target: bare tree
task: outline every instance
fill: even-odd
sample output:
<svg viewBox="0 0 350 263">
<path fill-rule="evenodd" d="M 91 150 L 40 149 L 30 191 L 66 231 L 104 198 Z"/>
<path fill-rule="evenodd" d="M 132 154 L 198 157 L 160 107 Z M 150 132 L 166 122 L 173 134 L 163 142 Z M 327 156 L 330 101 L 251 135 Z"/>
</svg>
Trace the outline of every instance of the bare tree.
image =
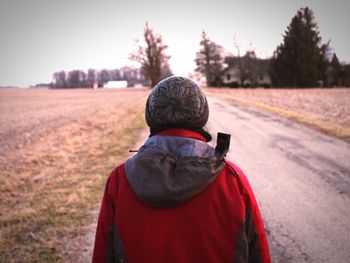
<svg viewBox="0 0 350 263">
<path fill-rule="evenodd" d="M 88 69 L 87 76 L 87 80 L 90 81 L 96 81 L 97 75 L 97 73 L 95 69 Z"/>
<path fill-rule="evenodd" d="M 86 74 L 84 71 L 80 70 L 73 70 L 68 72 L 67 81 L 68 87 L 71 88 L 83 87 L 85 83 L 86 79 Z"/>
<path fill-rule="evenodd" d="M 258 60 L 254 51 L 247 51 L 245 55 L 242 57 L 238 56 L 238 66 L 240 73 L 241 86 L 245 86 L 246 85 L 245 81 L 249 81 L 250 85 L 255 85 L 257 82 L 258 75 L 259 59 Z"/>
<path fill-rule="evenodd" d="M 86 86 L 92 88 L 94 87 L 97 81 L 97 71 L 94 69 L 90 69 L 92 68 L 88 69 L 87 73 Z"/>
<path fill-rule="evenodd" d="M 171 57 L 164 53 L 168 46 L 164 44 L 162 40 L 162 36 L 154 33 L 152 29 L 148 25 L 146 22 L 146 26 L 144 29 L 144 37 L 145 45 L 138 45 L 138 51 L 131 54 L 130 58 L 134 61 L 140 63 L 141 67 L 141 73 L 151 84 L 153 88 L 161 79 L 172 75 L 168 62 Z"/>
<path fill-rule="evenodd" d="M 57 88 L 66 88 L 67 86 L 67 76 L 66 72 L 62 70 L 63 71 L 55 72 L 53 75 L 54 82 L 54 86 Z"/>
</svg>

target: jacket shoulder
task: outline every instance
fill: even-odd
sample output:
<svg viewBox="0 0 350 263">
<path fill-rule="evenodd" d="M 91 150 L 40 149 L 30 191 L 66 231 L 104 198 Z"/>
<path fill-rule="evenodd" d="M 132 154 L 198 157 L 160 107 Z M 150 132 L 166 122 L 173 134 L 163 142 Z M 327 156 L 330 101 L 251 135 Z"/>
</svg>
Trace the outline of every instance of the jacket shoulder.
<svg viewBox="0 0 350 263">
<path fill-rule="evenodd" d="M 106 186 L 108 193 L 115 193 L 115 189 L 118 188 L 119 183 L 121 178 L 125 173 L 124 171 L 125 167 L 125 163 L 122 163 L 113 169 L 110 173 L 108 177 Z"/>
<path fill-rule="evenodd" d="M 232 162 L 228 160 L 225 160 L 225 163 L 226 165 L 234 176 L 245 176 L 243 172 L 237 165 Z"/>
<path fill-rule="evenodd" d="M 236 180 L 241 193 L 244 196 L 248 196 L 253 195 L 253 192 L 248 179 L 247 178 L 245 174 L 240 167 L 233 163 L 233 162 L 226 160 L 225 159 L 225 164 L 228 169 L 230 174 L 235 177 Z"/>
<path fill-rule="evenodd" d="M 114 168 L 113 169 L 110 173 L 109 176 L 109 180 L 116 179 L 116 177 L 123 175 L 125 173 L 124 171 L 125 167 L 125 163 L 121 163 L 123 164 L 120 164 Z"/>
</svg>

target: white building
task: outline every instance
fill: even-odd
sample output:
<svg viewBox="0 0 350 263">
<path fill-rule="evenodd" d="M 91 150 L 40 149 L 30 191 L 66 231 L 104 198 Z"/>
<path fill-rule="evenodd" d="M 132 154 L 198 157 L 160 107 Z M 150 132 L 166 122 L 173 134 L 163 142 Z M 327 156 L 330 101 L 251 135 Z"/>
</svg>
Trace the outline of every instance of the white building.
<svg viewBox="0 0 350 263">
<path fill-rule="evenodd" d="M 104 83 L 104 88 L 126 88 L 128 85 L 127 81 L 123 80 L 119 80 L 117 81 L 108 81 L 105 85 Z"/>
</svg>

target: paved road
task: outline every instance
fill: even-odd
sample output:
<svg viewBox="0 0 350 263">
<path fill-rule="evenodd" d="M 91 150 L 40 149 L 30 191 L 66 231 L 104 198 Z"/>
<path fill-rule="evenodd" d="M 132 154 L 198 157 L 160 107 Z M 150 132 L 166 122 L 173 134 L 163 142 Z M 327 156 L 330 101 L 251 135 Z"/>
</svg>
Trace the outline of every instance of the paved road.
<svg viewBox="0 0 350 263">
<path fill-rule="evenodd" d="M 219 131 L 231 133 L 231 146 L 228 158 L 240 166 L 245 172 L 250 181 L 261 208 L 268 234 L 273 262 L 350 262 L 350 144 L 346 143 L 284 119 L 217 99 L 208 96 L 210 107 L 210 119 L 207 127 L 213 134 Z"/>
</svg>

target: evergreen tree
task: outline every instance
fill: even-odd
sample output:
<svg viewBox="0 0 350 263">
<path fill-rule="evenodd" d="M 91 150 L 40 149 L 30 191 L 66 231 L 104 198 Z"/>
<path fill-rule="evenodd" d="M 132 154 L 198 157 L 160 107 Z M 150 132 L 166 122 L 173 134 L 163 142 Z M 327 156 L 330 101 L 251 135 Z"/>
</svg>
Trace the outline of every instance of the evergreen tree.
<svg viewBox="0 0 350 263">
<path fill-rule="evenodd" d="M 341 86 L 343 77 L 343 70 L 338 58 L 336 54 L 334 53 L 330 64 L 331 70 L 332 75 L 333 83 L 330 84 L 333 86 Z"/>
<path fill-rule="evenodd" d="M 222 60 L 219 51 L 219 46 L 215 42 L 211 41 L 204 31 L 202 33 L 202 39 L 200 43 L 201 48 L 199 52 L 197 52 L 195 61 L 197 66 L 196 71 L 204 74 L 206 78 L 207 86 L 217 86 L 221 85 Z"/>
<path fill-rule="evenodd" d="M 314 15 L 312 10 L 307 7 L 299 9 L 297 13 L 293 18 L 285 33 L 283 43 L 277 47 L 271 66 L 271 77 L 274 86 L 287 87 L 310 87 L 318 85 L 318 81 L 323 80 L 324 58 L 325 45 L 321 46 L 321 38 L 319 35 L 318 26 L 315 20 Z"/>
</svg>

